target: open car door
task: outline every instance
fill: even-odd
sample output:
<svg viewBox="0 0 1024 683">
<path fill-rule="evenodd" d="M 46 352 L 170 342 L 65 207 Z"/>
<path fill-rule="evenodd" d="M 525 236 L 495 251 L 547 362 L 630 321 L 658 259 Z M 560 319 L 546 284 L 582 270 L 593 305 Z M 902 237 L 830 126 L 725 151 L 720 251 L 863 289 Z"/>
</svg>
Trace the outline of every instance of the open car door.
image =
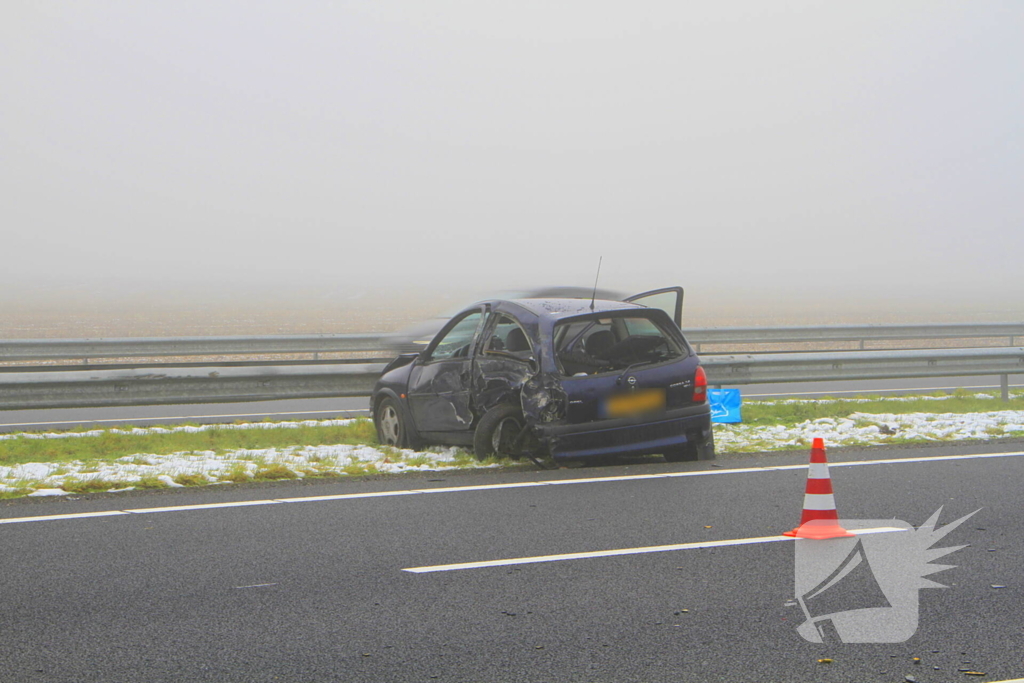
<svg viewBox="0 0 1024 683">
<path fill-rule="evenodd" d="M 625 302 L 635 303 L 652 308 L 657 308 L 666 312 L 681 329 L 682 317 L 682 311 L 684 291 L 682 287 L 677 286 L 644 292 L 624 299 Z"/>
</svg>

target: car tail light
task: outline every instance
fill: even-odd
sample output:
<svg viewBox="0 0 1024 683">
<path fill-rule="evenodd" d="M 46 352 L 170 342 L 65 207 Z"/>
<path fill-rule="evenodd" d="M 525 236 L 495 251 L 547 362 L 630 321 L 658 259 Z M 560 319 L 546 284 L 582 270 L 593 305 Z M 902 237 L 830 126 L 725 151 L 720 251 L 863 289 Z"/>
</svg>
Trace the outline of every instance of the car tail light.
<svg viewBox="0 0 1024 683">
<path fill-rule="evenodd" d="M 693 396 L 692 400 L 696 403 L 702 403 L 707 401 L 707 376 L 702 366 L 697 366 L 695 374 Z"/>
</svg>

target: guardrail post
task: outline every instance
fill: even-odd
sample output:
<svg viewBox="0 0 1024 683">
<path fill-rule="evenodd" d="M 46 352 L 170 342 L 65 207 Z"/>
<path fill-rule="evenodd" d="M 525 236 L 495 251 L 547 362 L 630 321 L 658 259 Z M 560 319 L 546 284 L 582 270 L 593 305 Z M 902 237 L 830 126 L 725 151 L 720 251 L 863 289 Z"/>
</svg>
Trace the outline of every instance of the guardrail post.
<svg viewBox="0 0 1024 683">
<path fill-rule="evenodd" d="M 1008 374 L 1004 374 L 1000 376 L 1000 380 L 1002 400 L 1005 402 L 1009 402 L 1009 391 Z"/>
</svg>

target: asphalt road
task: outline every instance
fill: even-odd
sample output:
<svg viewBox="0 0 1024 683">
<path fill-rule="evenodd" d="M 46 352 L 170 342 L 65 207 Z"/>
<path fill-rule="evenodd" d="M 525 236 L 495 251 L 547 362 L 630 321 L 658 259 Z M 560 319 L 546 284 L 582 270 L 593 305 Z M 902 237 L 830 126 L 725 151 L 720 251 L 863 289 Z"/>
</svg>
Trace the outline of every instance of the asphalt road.
<svg viewBox="0 0 1024 683">
<path fill-rule="evenodd" d="M 901 519 L 918 526 L 942 506 L 942 524 L 981 509 L 937 546 L 967 546 L 940 562 L 956 566 L 933 577 L 950 588 L 919 590 L 919 628 L 905 643 L 813 645 L 795 631 L 805 616 L 794 600 L 794 541 L 769 540 L 799 521 L 806 479 L 806 454 L 732 457 L 712 463 L 648 464 L 548 471 L 440 473 L 407 476 L 102 495 L 71 500 L 7 500 L 0 509 L 0 681 L 673 681 L 905 681 L 1003 680 L 1024 677 L 1024 512 L 1019 491 L 1024 476 L 1024 441 L 980 445 L 830 450 L 832 478 L 840 512 L 846 519 Z M 635 548 L 762 537 L 742 545 L 634 553 Z M 414 568 L 537 557 L 537 562 L 413 573 Z M 549 556 L 621 549 L 624 554 L 555 560 Z M 999 457 L 935 459 L 989 453 Z"/>
<path fill-rule="evenodd" d="M 0 432 L 51 429 L 66 429 L 78 426 L 111 426 L 129 424 L 142 426 L 186 422 L 232 422 L 240 420 L 285 419 L 325 419 L 341 415 L 368 414 L 368 398 L 304 399 L 262 402 L 123 407 L 119 408 L 88 408 L 41 410 L 0 411 Z M 741 387 L 744 398 L 808 397 L 855 395 L 868 393 L 887 394 L 917 393 L 965 388 L 999 391 L 998 379 L 991 377 L 964 377 L 960 378 L 934 378 L 750 385 Z M 1011 387 L 1017 390 L 1023 388 L 1021 376 L 1012 376 Z"/>
</svg>

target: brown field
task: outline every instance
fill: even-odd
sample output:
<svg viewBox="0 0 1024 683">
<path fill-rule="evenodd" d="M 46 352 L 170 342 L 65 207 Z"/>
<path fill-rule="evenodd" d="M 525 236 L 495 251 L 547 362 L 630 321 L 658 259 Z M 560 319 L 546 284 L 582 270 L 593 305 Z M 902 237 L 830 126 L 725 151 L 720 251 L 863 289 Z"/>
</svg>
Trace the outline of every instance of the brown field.
<svg viewBox="0 0 1024 683">
<path fill-rule="evenodd" d="M 246 301 L 226 297 L 206 300 L 148 297 L 126 298 L 117 300 L 28 301 L 0 302 L 0 339 L 151 337 L 346 333 L 394 331 L 419 320 L 428 308 L 419 303 L 378 305 L 360 301 L 333 303 L 297 297 L 293 300 Z"/>
<path fill-rule="evenodd" d="M 240 295 L 192 293 L 178 294 L 109 292 L 91 296 L 79 292 L 49 292 L 43 297 L 0 297 L 0 339 L 155 337 L 389 332 L 402 329 L 425 318 L 445 314 L 476 298 L 473 294 L 380 294 L 358 298 L 331 295 L 318 291 L 298 291 Z M 1011 322 L 1024 319 L 1024 304 L 957 305 L 913 302 L 787 301 L 769 299 L 758 302 L 745 302 L 720 295 L 713 299 L 688 292 L 684 314 L 684 327 L 770 326 L 952 322 Z"/>
</svg>

